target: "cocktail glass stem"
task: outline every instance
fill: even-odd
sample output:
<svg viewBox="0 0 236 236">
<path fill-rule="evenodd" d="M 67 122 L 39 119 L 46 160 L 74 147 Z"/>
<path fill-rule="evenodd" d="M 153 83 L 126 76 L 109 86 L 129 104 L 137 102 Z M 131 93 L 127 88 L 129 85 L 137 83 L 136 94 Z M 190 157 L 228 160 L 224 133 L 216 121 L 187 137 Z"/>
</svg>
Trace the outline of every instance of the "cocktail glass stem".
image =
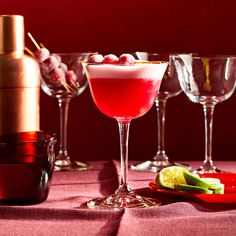
<svg viewBox="0 0 236 236">
<path fill-rule="evenodd" d="M 146 161 L 142 163 L 131 165 L 131 169 L 137 171 L 158 172 L 163 168 L 170 166 L 176 165 L 181 166 L 188 168 L 189 168 L 189 166 L 185 164 L 170 161 L 166 153 L 165 148 L 165 127 L 166 107 L 166 103 L 169 97 L 164 94 L 160 93 L 156 99 L 157 120 L 157 133 L 158 137 L 157 148 L 157 152 L 152 161 Z"/>
<path fill-rule="evenodd" d="M 205 131 L 205 159 L 202 166 L 194 172 L 203 173 L 211 173 L 218 172 L 218 170 L 213 163 L 212 158 L 212 137 L 213 119 L 213 114 L 215 106 L 215 104 L 213 103 L 205 103 L 207 104 L 203 104 L 204 115 Z"/>
<path fill-rule="evenodd" d="M 158 146 L 157 144 L 158 149 L 155 157 L 154 158 L 155 161 L 162 162 L 166 162 L 166 164 L 169 164 L 168 157 L 166 154 L 165 149 L 165 121 L 166 107 L 166 103 L 167 99 L 165 98 L 157 98 L 156 100 L 157 118 L 158 136 Z"/>
<path fill-rule="evenodd" d="M 68 117 L 68 113 L 69 105 L 71 98 L 69 97 L 59 97 L 58 99 L 60 115 L 60 139 L 59 154 L 57 155 L 55 165 L 61 167 L 65 167 L 70 166 L 71 163 L 70 158 L 67 151 L 67 131 Z"/>
<path fill-rule="evenodd" d="M 131 190 L 127 182 L 128 174 L 128 146 L 129 132 L 130 122 L 122 122 L 118 121 L 119 130 L 120 142 L 120 182 L 119 187 L 116 192 L 116 194 L 126 194 L 130 192 Z"/>
<path fill-rule="evenodd" d="M 123 208 L 141 208 L 160 205 L 160 201 L 156 199 L 152 199 L 141 196 L 132 191 L 128 184 L 128 143 L 129 133 L 130 121 L 118 121 L 120 140 L 120 179 L 119 186 L 115 193 L 107 197 L 89 200 L 87 204 L 88 208 L 106 209 L 110 209 L 115 210 Z"/>
<path fill-rule="evenodd" d="M 68 96 L 64 97 L 58 97 L 59 108 L 60 114 L 60 137 L 59 152 L 57 156 L 56 155 L 55 168 L 56 171 L 67 170 L 65 171 L 72 170 L 86 170 L 92 167 L 90 166 L 92 165 L 82 162 L 76 160 L 72 161 L 71 160 L 69 154 L 68 156 L 67 145 L 67 134 L 68 114 L 70 101 L 72 97 Z"/>
<path fill-rule="evenodd" d="M 216 105 L 211 103 L 209 104 L 204 104 L 203 107 L 204 112 L 205 130 L 205 159 L 202 168 L 204 172 L 216 172 L 216 168 L 212 160 L 212 139 L 213 121 L 213 115 L 215 106 Z"/>
</svg>

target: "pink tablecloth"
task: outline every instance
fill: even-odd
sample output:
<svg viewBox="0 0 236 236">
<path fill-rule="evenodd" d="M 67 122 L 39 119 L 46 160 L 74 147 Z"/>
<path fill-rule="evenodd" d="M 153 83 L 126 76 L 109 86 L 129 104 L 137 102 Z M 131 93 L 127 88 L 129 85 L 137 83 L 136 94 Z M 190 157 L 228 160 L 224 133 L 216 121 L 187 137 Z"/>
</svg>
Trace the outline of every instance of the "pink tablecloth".
<svg viewBox="0 0 236 236">
<path fill-rule="evenodd" d="M 187 201 L 155 195 L 161 199 L 163 203 L 162 206 L 146 209 L 128 209 L 117 211 L 102 211 L 87 209 L 85 204 L 88 199 L 113 193 L 118 184 L 118 176 L 119 162 L 115 161 L 106 161 L 102 162 L 92 162 L 93 167 L 90 171 L 58 172 L 54 173 L 52 185 L 48 199 L 43 203 L 37 205 L 25 206 L 12 206 L 0 205 L 0 235 L 48 235 L 84 235 L 88 236 L 93 235 L 99 235 L 104 236 L 109 235 L 130 236 L 143 235 L 141 236 L 152 235 L 215 235 L 236 235 L 236 204 L 210 204 Z M 129 182 L 132 188 L 145 193 L 147 189 L 149 181 L 156 176 L 152 173 L 146 173 L 136 172 L 129 170 Z M 236 172 L 236 162 L 218 162 L 217 165 L 227 170 Z M 188 162 L 194 167 L 199 167 L 199 162 Z"/>
</svg>

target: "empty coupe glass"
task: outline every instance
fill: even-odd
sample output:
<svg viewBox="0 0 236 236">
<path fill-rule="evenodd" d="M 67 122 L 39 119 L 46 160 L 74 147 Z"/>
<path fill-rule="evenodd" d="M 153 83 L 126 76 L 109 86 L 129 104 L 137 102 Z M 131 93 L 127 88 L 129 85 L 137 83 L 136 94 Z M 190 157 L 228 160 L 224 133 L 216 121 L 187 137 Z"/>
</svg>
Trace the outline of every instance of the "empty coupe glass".
<svg viewBox="0 0 236 236">
<path fill-rule="evenodd" d="M 90 166 L 89 164 L 78 161 L 73 161 L 71 160 L 67 150 L 67 134 L 68 112 L 70 100 L 74 97 L 80 95 L 84 91 L 87 86 L 87 80 L 86 76 L 83 72 L 83 68 L 81 62 L 87 59 L 91 53 L 57 53 L 53 54 L 50 54 L 48 58 L 41 63 L 40 64 L 41 73 L 42 77 L 41 86 L 42 90 L 49 96 L 57 98 L 59 103 L 60 115 L 60 140 L 59 153 L 56 157 L 55 166 L 55 170 L 87 170 Z"/>
<path fill-rule="evenodd" d="M 203 106 L 205 121 L 205 160 L 202 166 L 193 172 L 200 173 L 208 173 L 221 172 L 221 170 L 217 169 L 212 160 L 212 138 L 213 116 L 213 112 L 216 104 L 224 101 L 230 97 L 233 93 L 235 88 L 236 68 L 236 58 L 229 56 L 209 56 L 204 57 L 200 56 L 195 56 L 188 54 L 181 54 L 173 56 L 173 57 L 181 87 L 184 92 L 192 102 L 199 103 Z"/>
<path fill-rule="evenodd" d="M 176 165 L 180 166 L 189 167 L 185 164 L 175 162 L 170 160 L 166 153 L 165 144 L 165 127 L 166 103 L 168 99 L 174 97 L 178 95 L 182 92 L 174 65 L 173 66 L 172 54 L 168 53 L 163 54 L 155 53 L 140 52 L 136 52 L 136 56 L 139 60 L 144 61 L 156 61 L 160 60 L 170 62 L 162 80 L 159 92 L 156 99 L 157 119 L 158 142 L 157 147 L 157 152 L 153 159 L 154 160 L 150 160 L 140 163 L 131 165 L 131 169 L 137 171 L 158 172 L 164 167 Z"/>
</svg>

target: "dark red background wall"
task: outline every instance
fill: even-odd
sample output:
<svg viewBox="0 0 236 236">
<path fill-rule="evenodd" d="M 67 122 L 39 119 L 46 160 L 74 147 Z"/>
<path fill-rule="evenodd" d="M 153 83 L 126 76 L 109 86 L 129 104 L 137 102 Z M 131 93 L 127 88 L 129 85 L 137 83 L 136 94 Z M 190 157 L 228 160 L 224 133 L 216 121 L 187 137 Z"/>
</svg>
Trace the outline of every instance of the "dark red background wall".
<svg viewBox="0 0 236 236">
<path fill-rule="evenodd" d="M 0 14 L 19 14 L 24 15 L 26 32 L 30 31 L 38 41 L 43 43 L 53 52 L 86 51 L 97 51 L 103 53 L 109 53 L 120 54 L 126 52 L 140 51 L 159 52 L 201 52 L 219 54 L 236 54 L 236 5 L 234 0 L 200 0 L 196 1 L 182 0 L 121 0 L 117 1 L 105 0 L 63 0 L 53 1 L 43 0 L 39 1 L 25 0 L 0 0 Z M 95 108 L 90 95 L 89 88 L 80 96 L 72 99 L 69 113 L 68 136 L 68 148 L 72 158 L 80 160 L 90 160 L 119 159 L 119 148 L 118 129 L 115 121 L 106 117 Z M 204 160 L 204 127 L 202 106 L 192 103 L 182 94 L 167 103 L 166 132 L 166 149 L 172 160 Z M 213 140 L 213 154 L 215 160 L 236 160 L 236 155 L 235 143 L 236 139 L 236 129 L 235 125 L 236 113 L 236 93 L 230 99 L 216 106 L 214 117 Z M 156 122 L 156 112 L 154 106 L 151 111 L 143 117 L 132 121 L 130 135 L 130 159 L 137 160 L 151 159 L 156 152 L 157 135 Z M 57 101 L 41 92 L 41 128 L 50 133 L 59 133 L 59 114 Z M 35 48 L 27 38 L 26 45 L 30 48 Z"/>
</svg>

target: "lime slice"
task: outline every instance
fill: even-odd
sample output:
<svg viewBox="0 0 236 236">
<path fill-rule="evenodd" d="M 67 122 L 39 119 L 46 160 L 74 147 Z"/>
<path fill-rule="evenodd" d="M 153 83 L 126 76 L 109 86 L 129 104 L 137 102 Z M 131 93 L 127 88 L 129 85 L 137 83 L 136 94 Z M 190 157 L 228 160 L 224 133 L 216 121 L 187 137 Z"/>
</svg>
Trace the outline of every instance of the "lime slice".
<svg viewBox="0 0 236 236">
<path fill-rule="evenodd" d="M 220 181 L 220 179 L 214 178 L 201 178 L 210 185 L 209 189 L 213 190 L 214 194 L 224 194 L 224 183 L 223 185 Z"/>
<path fill-rule="evenodd" d="M 209 189 L 214 189 L 219 187 L 219 185 L 221 185 L 220 179 L 214 178 L 201 178 L 203 181 L 209 184 Z"/>
<path fill-rule="evenodd" d="M 190 173 L 190 172 L 187 172 L 183 173 L 183 174 L 187 184 L 190 185 L 197 186 L 208 189 L 210 186 L 210 184 L 209 184 L 201 178 L 198 177 L 193 174 Z"/>
<path fill-rule="evenodd" d="M 162 169 L 157 176 L 156 181 L 157 185 L 160 187 L 168 188 L 173 189 L 176 184 L 186 184 L 185 177 L 184 179 L 183 173 L 188 172 L 188 170 L 182 167 L 178 166 L 171 166 Z"/>
<path fill-rule="evenodd" d="M 224 184 L 219 184 L 218 186 L 213 189 L 214 194 L 224 194 Z"/>
<path fill-rule="evenodd" d="M 191 193 L 204 194 L 212 194 L 213 192 L 213 191 L 206 188 L 201 187 L 197 186 L 190 185 L 184 184 L 177 184 L 174 186 L 175 190 L 185 192 Z"/>
</svg>

